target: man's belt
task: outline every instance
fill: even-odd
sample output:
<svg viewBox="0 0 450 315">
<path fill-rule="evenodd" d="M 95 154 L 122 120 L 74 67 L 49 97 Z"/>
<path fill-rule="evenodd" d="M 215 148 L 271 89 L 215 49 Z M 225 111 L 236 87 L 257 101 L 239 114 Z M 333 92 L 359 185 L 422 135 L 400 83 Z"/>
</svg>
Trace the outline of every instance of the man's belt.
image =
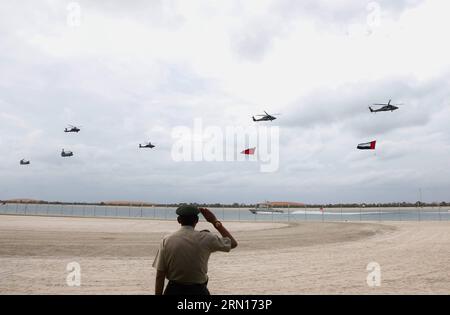
<svg viewBox="0 0 450 315">
<path fill-rule="evenodd" d="M 171 280 L 169 280 L 169 284 L 184 286 L 207 286 L 208 282 L 207 280 L 205 283 L 188 283 L 182 282 Z"/>
</svg>

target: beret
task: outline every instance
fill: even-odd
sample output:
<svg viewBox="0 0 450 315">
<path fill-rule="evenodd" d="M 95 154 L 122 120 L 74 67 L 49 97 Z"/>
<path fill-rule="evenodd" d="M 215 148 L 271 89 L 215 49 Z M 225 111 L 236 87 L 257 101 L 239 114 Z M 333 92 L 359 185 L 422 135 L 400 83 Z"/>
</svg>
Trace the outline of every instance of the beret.
<svg viewBox="0 0 450 315">
<path fill-rule="evenodd" d="M 176 214 L 180 216 L 185 216 L 198 215 L 200 211 L 199 211 L 198 207 L 190 205 L 185 205 L 178 207 L 176 210 Z"/>
</svg>

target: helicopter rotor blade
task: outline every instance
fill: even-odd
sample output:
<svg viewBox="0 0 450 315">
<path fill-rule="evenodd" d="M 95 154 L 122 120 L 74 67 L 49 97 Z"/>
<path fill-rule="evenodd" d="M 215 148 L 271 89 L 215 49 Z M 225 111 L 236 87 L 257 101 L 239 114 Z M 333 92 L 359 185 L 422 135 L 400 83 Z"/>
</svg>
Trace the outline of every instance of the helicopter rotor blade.
<svg viewBox="0 0 450 315">
<path fill-rule="evenodd" d="M 262 116 L 270 116 L 277 115 L 281 115 L 281 113 L 276 113 L 270 114 L 265 111 L 263 111 L 267 114 L 265 115 L 259 115 Z"/>
</svg>

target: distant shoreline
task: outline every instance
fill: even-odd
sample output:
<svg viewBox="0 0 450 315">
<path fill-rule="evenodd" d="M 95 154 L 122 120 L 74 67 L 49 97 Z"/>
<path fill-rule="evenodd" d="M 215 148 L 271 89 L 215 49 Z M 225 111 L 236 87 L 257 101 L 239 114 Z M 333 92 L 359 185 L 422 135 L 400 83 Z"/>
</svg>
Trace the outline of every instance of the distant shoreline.
<svg viewBox="0 0 450 315">
<path fill-rule="evenodd" d="M 325 209 L 330 208 L 404 208 L 419 207 L 423 208 L 434 207 L 445 207 L 450 206 L 450 202 L 441 202 L 425 203 L 420 201 L 413 203 L 409 202 L 385 203 L 363 203 L 359 204 L 355 203 L 329 204 L 304 204 L 296 202 L 268 202 L 273 208 L 297 208 L 301 209 L 308 208 L 321 208 Z M 27 199 L 14 199 L 12 200 L 0 200 L 0 206 L 6 204 L 35 204 L 58 205 L 78 205 L 101 206 L 113 206 L 136 207 L 178 207 L 187 203 L 170 203 L 166 204 L 162 203 L 155 203 L 132 201 L 115 201 L 93 202 L 72 202 L 50 201 Z M 195 205 L 200 207 L 217 208 L 242 208 L 253 207 L 257 204 L 242 204 L 237 203 L 227 204 L 218 203 L 208 204 L 204 204 L 192 203 Z"/>
</svg>

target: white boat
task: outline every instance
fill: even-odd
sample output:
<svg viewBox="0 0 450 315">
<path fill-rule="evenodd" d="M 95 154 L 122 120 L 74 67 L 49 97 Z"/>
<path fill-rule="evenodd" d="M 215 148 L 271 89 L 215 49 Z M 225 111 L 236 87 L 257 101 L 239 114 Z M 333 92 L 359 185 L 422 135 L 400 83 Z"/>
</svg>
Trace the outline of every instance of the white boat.
<svg viewBox="0 0 450 315">
<path fill-rule="evenodd" d="M 272 204 L 265 202 L 267 203 L 259 203 L 255 206 L 256 207 L 248 210 L 254 214 L 258 214 L 258 213 L 262 214 L 267 213 L 265 214 L 276 213 L 281 213 L 285 212 L 283 210 L 275 209 L 270 205 Z"/>
</svg>

